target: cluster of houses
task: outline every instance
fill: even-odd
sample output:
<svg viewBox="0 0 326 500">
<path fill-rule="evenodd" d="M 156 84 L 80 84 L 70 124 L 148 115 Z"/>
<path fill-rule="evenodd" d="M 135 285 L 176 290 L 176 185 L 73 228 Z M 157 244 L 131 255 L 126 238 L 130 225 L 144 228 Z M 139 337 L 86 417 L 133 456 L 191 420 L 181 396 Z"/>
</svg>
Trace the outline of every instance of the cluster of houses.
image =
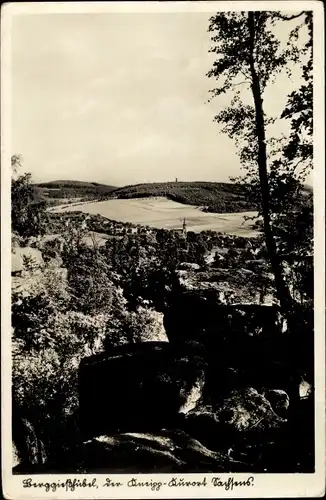
<svg viewBox="0 0 326 500">
<path fill-rule="evenodd" d="M 106 234 L 119 235 L 125 234 L 127 232 L 136 232 L 137 228 L 136 226 L 130 223 L 117 222 L 106 218 L 98 214 L 87 214 L 80 211 L 73 211 L 69 212 L 49 212 L 49 219 L 50 223 L 53 228 L 73 226 L 82 230 L 87 230 L 106 233 Z"/>
<path fill-rule="evenodd" d="M 48 214 L 49 222 L 51 225 L 52 229 L 56 229 L 71 226 L 77 227 L 83 230 L 87 230 L 95 232 L 103 233 L 114 236 L 121 236 L 125 234 L 131 234 L 138 233 L 147 234 L 157 230 L 155 228 L 138 224 L 134 224 L 129 222 L 123 222 L 109 219 L 99 214 L 88 214 L 81 211 L 57 212 L 51 210 Z M 187 226 L 186 219 L 184 219 L 180 228 L 173 231 L 186 235 L 187 233 Z"/>
</svg>

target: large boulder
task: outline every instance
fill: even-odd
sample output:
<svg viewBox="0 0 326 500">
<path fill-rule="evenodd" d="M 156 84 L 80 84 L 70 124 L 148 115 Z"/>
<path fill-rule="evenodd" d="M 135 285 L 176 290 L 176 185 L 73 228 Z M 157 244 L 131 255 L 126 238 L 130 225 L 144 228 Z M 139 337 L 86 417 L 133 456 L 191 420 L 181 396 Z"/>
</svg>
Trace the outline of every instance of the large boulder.
<svg viewBox="0 0 326 500">
<path fill-rule="evenodd" d="M 281 417 L 286 418 L 288 409 L 289 409 L 290 401 L 288 394 L 284 390 L 278 389 L 270 389 L 265 391 L 264 390 L 264 395 L 271 405 L 276 414 Z"/>
<path fill-rule="evenodd" d="M 269 429 L 279 428 L 284 421 L 275 413 L 269 401 L 254 388 L 249 388 L 242 390 L 236 390 L 232 391 L 229 397 L 223 401 L 222 405 L 216 410 L 217 418 L 223 423 L 232 427 L 239 432 L 248 431 L 254 429 L 262 431 Z"/>
<path fill-rule="evenodd" d="M 86 437 L 91 437 L 112 432 L 137 432 L 152 431 L 175 426 L 179 412 L 186 412 L 193 408 L 201 397 L 204 380 L 204 365 L 203 354 L 197 344 L 175 346 L 167 342 L 145 342 L 131 345 L 120 346 L 105 353 L 83 359 L 80 366 L 79 375 L 80 415 L 80 426 Z M 102 396 L 105 387 L 106 397 Z"/>
<path fill-rule="evenodd" d="M 243 452 L 248 455 L 248 450 L 259 447 L 262 442 L 271 443 L 281 435 L 286 420 L 280 417 L 273 409 L 268 399 L 253 388 L 231 390 L 229 395 L 212 406 L 200 404 L 185 415 L 184 426 L 185 430 L 211 449 L 228 450 L 235 450 Z M 257 460 L 252 455 L 250 459 Z"/>
</svg>

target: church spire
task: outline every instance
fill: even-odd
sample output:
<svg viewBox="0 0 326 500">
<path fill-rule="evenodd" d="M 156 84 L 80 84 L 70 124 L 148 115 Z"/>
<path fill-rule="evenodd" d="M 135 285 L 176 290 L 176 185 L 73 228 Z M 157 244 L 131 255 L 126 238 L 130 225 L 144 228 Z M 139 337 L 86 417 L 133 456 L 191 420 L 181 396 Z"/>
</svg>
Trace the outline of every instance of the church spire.
<svg viewBox="0 0 326 500">
<path fill-rule="evenodd" d="M 184 217 L 183 222 L 183 226 L 182 231 L 183 229 L 183 234 L 186 234 L 187 232 L 186 220 Z"/>
</svg>

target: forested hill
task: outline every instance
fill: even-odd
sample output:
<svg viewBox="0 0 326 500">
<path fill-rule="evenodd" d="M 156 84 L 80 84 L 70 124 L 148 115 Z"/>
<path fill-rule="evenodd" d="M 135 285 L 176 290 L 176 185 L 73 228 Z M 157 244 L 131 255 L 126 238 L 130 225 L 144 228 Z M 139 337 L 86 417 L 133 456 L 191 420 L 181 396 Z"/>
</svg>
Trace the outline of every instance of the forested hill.
<svg viewBox="0 0 326 500">
<path fill-rule="evenodd" d="M 208 182 L 199 181 L 195 182 L 176 182 L 154 183 L 144 183 L 119 187 L 92 182 L 87 182 L 71 180 L 58 180 L 49 182 L 34 184 L 34 187 L 37 198 L 46 199 L 49 203 L 57 204 L 65 200 L 77 198 L 88 199 L 106 199 L 117 198 L 124 199 L 163 196 L 174 201 L 185 204 L 198 206 L 202 207 L 204 211 L 221 213 L 250 211 L 257 209 L 256 205 L 247 198 L 246 191 L 244 187 L 234 183 Z M 307 194 L 311 193 L 311 189 L 305 185 L 303 190 L 303 194 Z"/>
<path fill-rule="evenodd" d="M 206 210 L 214 212 L 231 212 L 253 210 L 256 208 L 246 199 L 244 190 L 241 186 L 230 183 L 208 182 L 169 182 L 165 183 L 154 183 L 131 185 L 116 189 L 111 194 L 118 198 L 131 198 L 157 196 L 164 196 L 174 201 L 187 204 L 205 207 Z"/>
<path fill-rule="evenodd" d="M 42 197 L 55 198 L 60 198 L 91 197 L 100 197 L 108 194 L 113 191 L 116 187 L 95 182 L 87 182 L 72 180 L 57 180 L 43 183 L 34 184 L 34 188 L 37 194 Z"/>
</svg>

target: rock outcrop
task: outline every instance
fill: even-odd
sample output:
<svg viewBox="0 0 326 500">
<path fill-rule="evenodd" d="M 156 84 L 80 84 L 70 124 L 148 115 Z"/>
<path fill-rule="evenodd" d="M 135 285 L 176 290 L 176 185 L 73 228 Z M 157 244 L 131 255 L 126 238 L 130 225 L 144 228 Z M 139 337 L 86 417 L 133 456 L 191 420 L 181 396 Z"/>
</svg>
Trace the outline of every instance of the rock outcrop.
<svg viewBox="0 0 326 500">
<path fill-rule="evenodd" d="M 286 420 L 280 417 L 273 409 L 268 399 L 253 388 L 234 390 L 226 397 L 213 406 L 200 404 L 185 416 L 184 427 L 187 432 L 202 442 L 205 446 L 215 450 L 239 450 L 243 453 L 248 454 L 248 450 L 259 447 L 263 436 L 266 443 L 273 442 L 281 436 Z"/>
<path fill-rule="evenodd" d="M 198 472 L 202 471 L 209 472 L 217 472 L 242 471 L 246 470 L 246 464 L 234 460 L 226 454 L 212 451 L 205 447 L 198 441 L 181 430 L 162 430 L 156 433 L 125 433 L 97 436 L 65 451 L 55 464 L 36 465 L 25 468 L 24 473 L 135 473 L 147 473 Z"/>
<path fill-rule="evenodd" d="M 24 418 L 18 419 L 16 415 L 13 421 L 13 434 L 12 457 L 13 466 L 19 471 L 28 469 L 32 466 L 37 466 L 45 464 L 47 460 L 45 449 L 43 442 L 39 439 L 31 422 Z"/>
<path fill-rule="evenodd" d="M 276 414 L 281 417 L 286 418 L 287 412 L 289 408 L 290 402 L 289 396 L 284 390 L 278 389 L 269 389 L 271 390 L 264 391 L 264 395 L 269 402 L 270 402 L 272 407 Z"/>
<path fill-rule="evenodd" d="M 186 412 L 193 408 L 201 396 L 205 380 L 204 368 L 205 362 L 199 345 L 195 343 L 188 345 L 178 346 L 165 342 L 146 342 L 137 344 L 121 346 L 109 352 L 83 359 L 80 366 L 79 386 L 80 390 L 80 424 L 86 438 L 113 432 L 134 432 L 155 431 L 165 427 L 174 428 L 179 411 Z M 105 388 L 107 392 L 105 396 L 103 392 Z"/>
</svg>

